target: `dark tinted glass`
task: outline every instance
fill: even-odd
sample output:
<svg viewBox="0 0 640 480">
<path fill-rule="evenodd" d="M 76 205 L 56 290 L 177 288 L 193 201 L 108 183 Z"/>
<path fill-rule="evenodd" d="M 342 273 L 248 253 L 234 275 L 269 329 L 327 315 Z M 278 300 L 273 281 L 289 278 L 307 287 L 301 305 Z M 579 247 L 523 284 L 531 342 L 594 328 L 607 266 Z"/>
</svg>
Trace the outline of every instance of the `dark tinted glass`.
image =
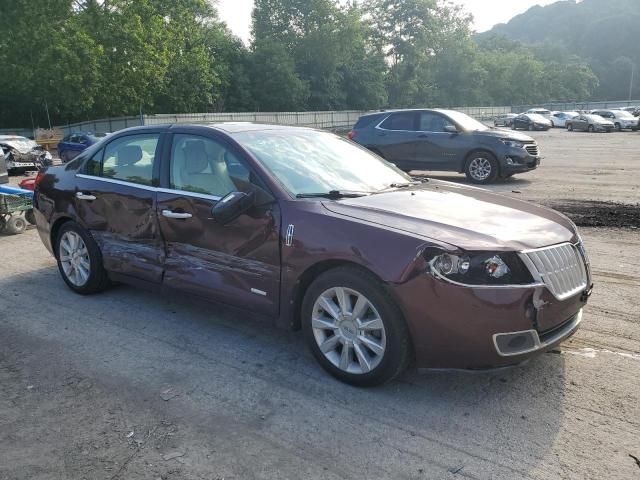
<svg viewBox="0 0 640 480">
<path fill-rule="evenodd" d="M 389 130 L 398 130 L 415 131 L 415 112 L 403 112 L 393 114 L 388 118 L 381 124 L 381 128 Z"/>
</svg>

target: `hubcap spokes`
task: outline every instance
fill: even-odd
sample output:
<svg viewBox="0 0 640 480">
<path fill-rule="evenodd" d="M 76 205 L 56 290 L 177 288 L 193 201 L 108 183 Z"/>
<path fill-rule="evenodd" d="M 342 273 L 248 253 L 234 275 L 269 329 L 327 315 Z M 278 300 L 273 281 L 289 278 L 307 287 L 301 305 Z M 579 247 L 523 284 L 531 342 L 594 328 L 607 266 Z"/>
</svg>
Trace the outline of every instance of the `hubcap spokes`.
<svg viewBox="0 0 640 480">
<path fill-rule="evenodd" d="M 365 296 L 354 290 L 343 287 L 336 287 L 327 290 L 320 295 L 314 304 L 312 316 L 312 328 L 315 339 L 324 356 L 334 365 L 345 372 L 356 374 L 365 374 L 378 366 L 384 356 L 386 345 L 386 335 L 382 319 L 373 305 Z"/>
<path fill-rule="evenodd" d="M 72 284 L 78 287 L 83 286 L 88 280 L 90 273 L 90 263 L 88 251 L 82 237 L 72 230 L 64 233 L 60 241 L 59 250 L 60 261 L 65 275 Z"/>
<path fill-rule="evenodd" d="M 471 161 L 470 166 L 470 172 L 472 177 L 477 180 L 484 180 L 490 176 L 491 172 L 491 164 L 488 159 L 482 158 L 476 158 Z"/>
</svg>

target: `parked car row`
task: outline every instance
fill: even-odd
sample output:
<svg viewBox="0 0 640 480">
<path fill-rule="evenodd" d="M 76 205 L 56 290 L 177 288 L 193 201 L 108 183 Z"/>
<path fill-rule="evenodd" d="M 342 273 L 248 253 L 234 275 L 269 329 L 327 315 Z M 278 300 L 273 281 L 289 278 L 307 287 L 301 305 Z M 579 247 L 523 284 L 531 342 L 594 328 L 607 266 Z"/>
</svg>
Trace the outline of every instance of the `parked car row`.
<svg viewBox="0 0 640 480">
<path fill-rule="evenodd" d="M 118 281 L 229 304 L 271 317 L 277 327 L 302 330 L 311 351 L 322 367 L 340 380 L 359 386 L 378 385 L 399 376 L 411 362 L 418 367 L 478 369 L 514 365 L 555 347 L 578 330 L 592 287 L 588 258 L 575 225 L 568 218 L 552 210 L 484 190 L 432 179 L 417 181 L 395 167 L 463 171 L 477 184 L 538 167 L 540 157 L 536 142 L 523 134 L 490 128 L 459 112 L 444 110 L 374 112 L 359 119 L 348 140 L 326 132 L 306 128 L 244 123 L 134 127 L 104 138 L 66 164 L 41 171 L 35 181 L 34 210 L 39 236 L 56 260 L 61 277 L 70 289 L 81 294 L 98 293 Z"/>
<path fill-rule="evenodd" d="M 604 132 L 629 130 L 636 131 L 640 129 L 640 118 L 636 118 L 630 111 L 637 107 L 630 107 L 626 109 L 604 109 L 585 111 L 551 111 L 540 108 L 531 109 L 521 114 L 505 114 L 494 119 L 494 127 L 502 126 L 533 131 L 538 130 L 547 130 L 554 127 L 561 128 L 566 128 L 571 131 L 578 130 L 594 132 Z"/>
</svg>

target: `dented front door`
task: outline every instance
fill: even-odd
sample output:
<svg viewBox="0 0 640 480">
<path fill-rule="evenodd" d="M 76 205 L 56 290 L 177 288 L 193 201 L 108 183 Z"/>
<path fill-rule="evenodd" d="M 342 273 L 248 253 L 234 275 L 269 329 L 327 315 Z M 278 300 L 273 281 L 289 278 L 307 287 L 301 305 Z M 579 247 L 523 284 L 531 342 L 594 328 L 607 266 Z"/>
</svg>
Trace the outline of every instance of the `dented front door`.
<svg viewBox="0 0 640 480">
<path fill-rule="evenodd" d="M 245 307 L 257 312 L 272 315 L 277 314 L 280 282 L 279 211 L 276 203 L 260 208 L 255 207 L 227 225 L 220 225 L 213 220 L 211 210 L 218 200 L 212 196 L 164 191 L 159 191 L 158 196 L 158 216 L 166 247 L 165 273 L 163 282 L 166 286 L 230 304 Z"/>
</svg>

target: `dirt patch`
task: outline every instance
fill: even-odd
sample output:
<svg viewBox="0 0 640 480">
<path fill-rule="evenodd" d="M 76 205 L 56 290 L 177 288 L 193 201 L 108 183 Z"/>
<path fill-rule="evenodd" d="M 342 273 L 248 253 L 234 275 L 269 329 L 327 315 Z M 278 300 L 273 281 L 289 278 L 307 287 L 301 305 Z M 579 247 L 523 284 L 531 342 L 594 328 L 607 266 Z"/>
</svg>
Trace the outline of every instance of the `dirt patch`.
<svg viewBox="0 0 640 480">
<path fill-rule="evenodd" d="M 628 228 L 636 229 L 640 227 L 640 204 L 632 205 L 613 202 L 561 200 L 561 201 L 548 203 L 549 206 L 563 213 L 569 217 L 580 227 L 605 227 Z"/>
</svg>

